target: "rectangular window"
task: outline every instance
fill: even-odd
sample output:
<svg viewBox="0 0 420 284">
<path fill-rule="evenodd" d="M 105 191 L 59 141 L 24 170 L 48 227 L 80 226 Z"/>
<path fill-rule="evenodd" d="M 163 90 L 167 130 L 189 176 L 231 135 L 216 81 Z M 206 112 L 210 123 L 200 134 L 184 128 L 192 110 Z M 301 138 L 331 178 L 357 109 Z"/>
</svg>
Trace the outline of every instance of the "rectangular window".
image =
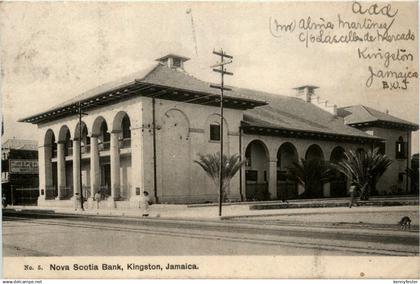
<svg viewBox="0 0 420 284">
<path fill-rule="evenodd" d="M 211 124 L 210 127 L 210 140 L 213 141 L 220 141 L 220 126 L 216 124 Z"/>
<path fill-rule="evenodd" d="M 406 159 L 408 155 L 407 150 L 408 150 L 407 143 L 408 142 L 398 141 L 396 143 L 396 159 Z"/>
</svg>

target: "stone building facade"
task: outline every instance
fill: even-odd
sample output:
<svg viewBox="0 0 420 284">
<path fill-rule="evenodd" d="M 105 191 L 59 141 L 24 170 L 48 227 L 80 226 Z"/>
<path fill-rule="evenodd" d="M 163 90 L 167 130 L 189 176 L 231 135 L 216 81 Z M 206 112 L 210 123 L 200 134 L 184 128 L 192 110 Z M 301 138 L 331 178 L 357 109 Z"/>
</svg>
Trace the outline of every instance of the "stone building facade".
<svg viewBox="0 0 420 284">
<path fill-rule="evenodd" d="M 146 190 L 160 203 L 178 203 L 209 202 L 217 200 L 219 194 L 213 183 L 194 161 L 199 153 L 214 153 L 220 150 L 219 124 L 220 120 L 219 109 L 220 99 L 218 91 L 210 87 L 209 83 L 200 80 L 187 73 L 184 68 L 187 57 L 170 54 L 159 59 L 154 67 L 93 89 L 42 113 L 25 118 L 20 121 L 36 124 L 39 130 L 39 176 L 40 190 L 39 205 L 72 206 L 76 196 L 81 194 L 90 201 L 94 193 L 100 191 L 107 204 L 112 207 L 134 207 L 141 191 Z M 301 193 L 303 189 L 283 178 L 287 167 L 301 158 L 339 161 L 346 149 L 369 149 L 385 141 L 379 132 L 371 133 L 346 124 L 344 118 L 338 114 L 336 106 L 322 105 L 315 99 L 314 86 L 304 86 L 296 89 L 303 98 L 275 95 L 248 89 L 233 88 L 224 95 L 224 148 L 226 154 L 239 154 L 248 162 L 230 184 L 229 199 L 238 200 L 242 197 L 253 200 L 257 191 L 269 191 L 269 199 L 278 199 L 287 191 L 288 196 Z M 324 185 L 322 197 L 347 195 L 347 182 L 344 178 L 341 183 Z M 79 109 L 84 113 L 81 126 L 77 113 Z"/>
</svg>

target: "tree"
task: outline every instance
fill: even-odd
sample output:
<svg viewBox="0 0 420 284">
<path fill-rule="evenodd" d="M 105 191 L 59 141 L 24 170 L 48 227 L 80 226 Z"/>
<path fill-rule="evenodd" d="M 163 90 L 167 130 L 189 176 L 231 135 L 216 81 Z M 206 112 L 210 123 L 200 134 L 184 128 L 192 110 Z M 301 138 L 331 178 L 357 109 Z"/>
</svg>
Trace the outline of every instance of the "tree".
<svg viewBox="0 0 420 284">
<path fill-rule="evenodd" d="M 355 183 L 360 193 L 360 200 L 368 200 L 372 191 L 376 190 L 376 185 L 379 179 L 391 164 L 392 160 L 385 155 L 380 153 L 379 147 L 373 150 L 365 151 L 349 151 L 344 153 L 345 157 L 341 162 L 331 164 L 333 167 L 347 176 L 351 181 Z"/>
<path fill-rule="evenodd" d="M 301 159 L 300 163 L 294 162 L 292 166 L 288 167 L 289 173 L 289 178 L 296 181 L 300 184 L 305 187 L 305 191 L 303 194 L 304 197 L 323 197 L 323 185 L 328 182 L 329 182 L 333 174 L 327 162 L 320 160 L 309 160 Z"/>
<path fill-rule="evenodd" d="M 237 153 L 231 156 L 223 155 L 222 162 L 222 200 L 225 200 L 227 196 L 227 192 L 226 191 L 229 185 L 231 180 L 246 161 L 240 161 L 240 157 Z M 213 181 L 217 189 L 220 181 L 219 177 L 220 167 L 220 153 L 218 152 L 214 154 L 198 154 L 199 159 L 193 161 L 200 166 Z"/>
</svg>

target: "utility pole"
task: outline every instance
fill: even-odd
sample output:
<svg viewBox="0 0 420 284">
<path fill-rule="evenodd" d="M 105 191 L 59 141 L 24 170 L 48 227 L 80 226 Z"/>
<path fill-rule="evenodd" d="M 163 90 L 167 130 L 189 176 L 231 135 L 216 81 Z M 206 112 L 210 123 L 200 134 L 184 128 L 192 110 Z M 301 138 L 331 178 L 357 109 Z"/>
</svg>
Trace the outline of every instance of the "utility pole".
<svg viewBox="0 0 420 284">
<path fill-rule="evenodd" d="M 224 66 L 232 63 L 233 57 L 227 54 L 221 49 L 218 51 L 213 51 L 213 54 L 220 56 L 220 62 L 210 67 L 214 70 L 214 72 L 220 73 L 221 79 L 221 85 L 210 85 L 210 87 L 215 88 L 220 90 L 220 154 L 219 177 L 219 216 L 222 216 L 223 188 L 223 128 L 224 122 L 223 105 L 223 101 L 224 91 L 231 91 L 231 89 L 224 87 L 224 75 L 233 75 L 233 73 L 226 71 Z M 225 59 L 229 59 L 226 62 Z"/>
<path fill-rule="evenodd" d="M 79 178 L 80 196 L 80 200 L 81 210 L 85 211 L 84 210 L 84 198 L 83 194 L 82 175 L 81 165 L 82 163 L 82 115 L 87 115 L 87 113 L 83 113 L 82 110 L 81 103 L 79 100 L 78 104 L 77 113 L 79 117 Z"/>
</svg>

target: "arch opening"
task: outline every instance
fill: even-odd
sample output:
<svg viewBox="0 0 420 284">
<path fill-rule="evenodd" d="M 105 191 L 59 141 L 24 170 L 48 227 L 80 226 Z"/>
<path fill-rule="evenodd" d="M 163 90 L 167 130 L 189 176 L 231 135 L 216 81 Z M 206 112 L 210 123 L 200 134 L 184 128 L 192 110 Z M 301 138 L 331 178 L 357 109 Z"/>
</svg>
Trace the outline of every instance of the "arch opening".
<svg viewBox="0 0 420 284">
<path fill-rule="evenodd" d="M 89 153 L 90 149 L 90 138 L 88 135 L 88 130 L 86 124 L 83 122 L 82 121 L 81 138 L 80 137 L 80 127 L 79 122 L 77 125 L 75 131 L 74 137 L 78 140 L 80 139 L 81 145 L 81 150 L 82 154 L 87 153 Z"/>
<path fill-rule="evenodd" d="M 125 114 L 121 122 L 121 138 L 120 147 L 123 148 L 127 148 L 131 146 L 131 123 L 129 118 L 127 114 Z"/>
<path fill-rule="evenodd" d="M 72 144 L 70 132 L 68 128 L 65 134 L 65 138 L 63 142 L 64 142 L 64 155 L 67 156 L 71 156 L 73 153 L 73 146 Z"/>
<path fill-rule="evenodd" d="M 100 151 L 109 150 L 110 146 L 110 134 L 108 131 L 108 127 L 106 121 L 102 121 L 99 128 L 98 143 L 99 152 Z"/>
<path fill-rule="evenodd" d="M 297 150 L 293 144 L 288 142 L 283 144 L 282 144 L 277 153 L 277 195 L 279 199 L 284 200 L 293 199 L 298 197 L 298 186 L 297 181 L 291 178 L 289 167 L 290 168 L 295 164 L 293 163 L 298 163 L 298 155 Z"/>
<path fill-rule="evenodd" d="M 324 160 L 324 155 L 322 150 L 320 146 L 316 144 L 312 144 L 307 150 L 305 156 L 305 160 Z"/>
<path fill-rule="evenodd" d="M 245 166 L 246 198 L 248 200 L 270 200 L 270 195 L 268 190 L 269 172 L 269 154 L 266 146 L 261 140 L 255 140 L 248 144 L 245 153 L 246 162 Z"/>
<path fill-rule="evenodd" d="M 326 165 L 324 159 L 324 155 L 320 145 L 314 144 L 307 149 L 303 166 L 306 181 L 305 182 L 305 192 L 303 193 L 303 197 L 308 198 L 320 198 L 324 197 L 324 183 L 325 183 L 322 179 L 323 174 L 326 169 Z"/>
</svg>

